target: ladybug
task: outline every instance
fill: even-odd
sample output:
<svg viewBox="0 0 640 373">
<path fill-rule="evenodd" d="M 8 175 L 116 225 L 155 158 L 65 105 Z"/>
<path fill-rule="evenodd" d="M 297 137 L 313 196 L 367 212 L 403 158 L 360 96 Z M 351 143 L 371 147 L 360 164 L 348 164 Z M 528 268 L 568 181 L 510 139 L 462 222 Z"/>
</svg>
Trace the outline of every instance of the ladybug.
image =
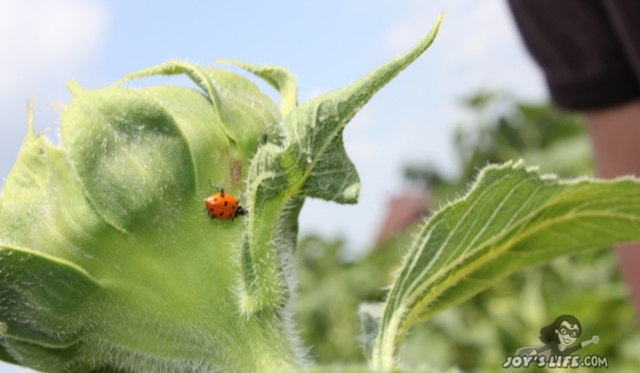
<svg viewBox="0 0 640 373">
<path fill-rule="evenodd" d="M 244 216 L 248 212 L 243 207 L 239 205 L 237 200 L 229 194 L 224 192 L 224 189 L 213 185 L 210 183 L 211 187 L 219 191 L 204 199 L 205 209 L 211 219 L 217 218 L 223 220 L 233 220 L 240 215 Z"/>
</svg>

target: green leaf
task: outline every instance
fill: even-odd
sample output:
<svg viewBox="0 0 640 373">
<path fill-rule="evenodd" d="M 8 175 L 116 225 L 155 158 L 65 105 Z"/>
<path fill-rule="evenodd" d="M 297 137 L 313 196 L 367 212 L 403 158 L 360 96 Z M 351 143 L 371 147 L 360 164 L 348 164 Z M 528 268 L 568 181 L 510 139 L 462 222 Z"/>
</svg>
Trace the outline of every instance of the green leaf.
<svg viewBox="0 0 640 373">
<path fill-rule="evenodd" d="M 231 142 L 231 147 L 236 148 L 242 158 L 251 158 L 257 147 L 264 143 L 266 139 L 272 143 L 281 144 L 282 138 L 280 123 L 282 119 L 282 115 L 267 96 L 260 92 L 257 86 L 251 82 L 237 75 L 227 71 L 203 67 L 181 61 L 171 61 L 128 75 L 114 85 L 120 85 L 133 79 L 158 75 L 166 75 L 185 74 L 199 86 L 209 100 L 215 119 L 209 118 L 202 121 L 211 124 L 214 120 Z M 187 115 L 196 113 L 186 101 L 186 105 L 169 105 L 175 110 L 179 110 Z M 180 97 L 172 94 L 171 99 Z M 232 182 L 240 184 L 239 179 Z"/>
<path fill-rule="evenodd" d="M 91 203 L 105 220 L 124 233 L 147 228 L 176 214 L 182 206 L 182 198 L 196 188 L 196 170 L 185 134 L 180 131 L 180 123 L 184 123 L 162 103 L 168 99 L 169 90 L 150 92 L 146 90 L 137 91 L 114 87 L 98 91 L 86 91 L 72 84 L 74 99 L 63 115 L 61 128 L 64 144 L 84 190 Z M 213 117 L 208 101 L 193 91 L 184 90 L 175 98 L 183 98 L 180 103 L 190 106 L 194 112 L 207 113 L 196 123 L 204 125 Z M 194 132 L 198 131 L 192 120 L 189 127 Z"/>
<path fill-rule="evenodd" d="M 384 310 L 384 303 L 364 303 L 360 305 L 358 313 L 361 329 L 363 333 L 362 339 L 365 355 L 370 355 L 377 336 L 379 332 L 381 318 Z"/>
<path fill-rule="evenodd" d="M 18 364 L 18 363 L 11 355 L 6 349 L 3 345 L 3 339 L 4 338 L 0 337 L 0 361 L 13 364 Z"/>
<path fill-rule="evenodd" d="M 378 336 L 372 354 L 372 365 L 377 369 L 389 369 L 393 364 L 394 355 L 410 326 L 470 297 L 518 269 L 547 261 L 559 256 L 587 249 L 640 240 L 640 181 L 631 178 L 603 181 L 584 178 L 570 181 L 560 181 L 552 176 L 540 176 L 536 170 L 526 169 L 522 162 L 486 167 L 480 174 L 475 184 L 465 197 L 448 205 L 432 216 L 416 238 L 401 267 L 388 296 Z"/>
<path fill-rule="evenodd" d="M 83 270 L 72 264 L 28 250 L 3 245 L 0 251 L 0 261 L 3 265 L 3 276 L 0 280 L 0 319 L 2 323 L 4 338 L 9 337 L 25 341 L 36 341 L 47 346 L 59 348 L 75 344 L 85 330 L 90 327 L 89 319 L 92 311 L 88 301 L 100 291 L 100 285 Z M 19 319 L 14 315 L 20 315 Z M 35 324 L 38 328 L 34 329 Z"/>
<path fill-rule="evenodd" d="M 305 183 L 301 193 L 308 197 L 326 200 L 331 200 L 338 203 L 347 204 L 354 204 L 358 201 L 360 181 L 355 167 L 348 157 L 344 148 L 342 133 L 329 144 Z"/>
<path fill-rule="evenodd" d="M 243 269 L 242 310 L 249 315 L 263 311 L 277 309 L 287 302 L 292 290 L 292 284 L 285 273 L 292 263 L 293 244 L 282 244 L 282 231 L 297 231 L 297 215 L 304 197 L 320 198 L 341 203 L 357 203 L 360 184 L 355 167 L 345 152 L 342 137 L 345 126 L 361 107 L 380 89 L 423 53 L 432 43 L 437 33 L 442 16 L 441 14 L 429 33 L 410 50 L 386 63 L 347 87 L 314 98 L 296 107 L 285 116 L 283 126 L 287 145 L 284 149 L 274 146 L 260 147 L 251 165 L 248 181 L 249 203 L 253 210 L 243 245 L 242 263 Z"/>
<path fill-rule="evenodd" d="M 284 116 L 297 106 L 297 86 L 292 73 L 287 69 L 277 66 L 263 66 L 250 64 L 234 60 L 223 59 L 216 62 L 234 65 L 253 73 L 261 77 L 281 94 L 281 111 Z"/>
</svg>

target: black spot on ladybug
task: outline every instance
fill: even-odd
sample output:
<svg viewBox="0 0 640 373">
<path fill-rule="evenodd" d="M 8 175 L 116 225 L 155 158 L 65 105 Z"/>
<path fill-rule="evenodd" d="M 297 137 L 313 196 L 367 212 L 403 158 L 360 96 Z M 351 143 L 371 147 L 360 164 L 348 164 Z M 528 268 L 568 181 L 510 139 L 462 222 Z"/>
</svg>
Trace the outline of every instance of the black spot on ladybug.
<svg viewBox="0 0 640 373">
<path fill-rule="evenodd" d="M 219 217 L 223 217 L 224 216 L 224 212 L 221 212 L 219 215 Z"/>
<path fill-rule="evenodd" d="M 217 198 L 213 198 L 215 199 L 212 201 L 217 202 Z"/>
<path fill-rule="evenodd" d="M 233 207 L 232 205 L 232 210 L 235 210 L 236 209 L 236 205 L 234 205 Z"/>
<path fill-rule="evenodd" d="M 224 204 L 224 206 L 227 206 L 228 205 L 228 201 L 225 201 Z"/>
</svg>

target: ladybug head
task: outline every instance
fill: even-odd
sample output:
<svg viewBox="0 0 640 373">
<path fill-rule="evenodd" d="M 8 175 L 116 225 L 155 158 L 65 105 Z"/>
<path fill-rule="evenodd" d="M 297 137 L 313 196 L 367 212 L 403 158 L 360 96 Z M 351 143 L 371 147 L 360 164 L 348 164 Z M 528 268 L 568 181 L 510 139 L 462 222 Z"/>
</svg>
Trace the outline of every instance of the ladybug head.
<svg viewBox="0 0 640 373">
<path fill-rule="evenodd" d="M 238 206 L 238 208 L 236 212 L 236 216 L 240 216 L 239 215 L 243 216 L 247 214 L 248 214 L 248 210 L 247 210 L 241 206 Z"/>
</svg>

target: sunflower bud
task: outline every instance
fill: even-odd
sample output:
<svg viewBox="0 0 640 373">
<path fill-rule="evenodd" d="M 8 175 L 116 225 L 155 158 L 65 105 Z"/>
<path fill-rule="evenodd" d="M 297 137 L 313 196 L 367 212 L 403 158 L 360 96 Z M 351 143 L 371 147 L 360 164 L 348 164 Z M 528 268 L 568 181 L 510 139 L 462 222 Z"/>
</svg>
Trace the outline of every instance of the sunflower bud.
<svg viewBox="0 0 640 373">
<path fill-rule="evenodd" d="M 248 80 L 232 72 L 174 61 L 133 74 L 102 90 L 84 90 L 74 83 L 69 84 L 73 97 L 60 119 L 61 143 L 56 147 L 30 129 L 16 163 L 4 185 L 0 203 L 0 359 L 47 372 L 88 372 L 96 370 L 127 372 L 279 372 L 299 369 L 304 359 L 286 310 L 293 290 L 292 255 L 297 237 L 297 217 L 306 196 L 344 203 L 356 203 L 360 186 L 357 172 L 345 152 L 341 135 L 347 122 L 372 95 L 422 53 L 435 37 L 435 29 L 417 46 L 349 86 L 297 106 L 295 82 L 287 69 L 232 62 L 264 79 L 281 92 L 281 109 Z M 249 212 L 232 220 L 209 219 L 202 200 L 214 192 L 209 184 L 219 185 Z M 200 88 L 156 86 L 139 89 L 127 88 L 124 83 L 143 76 L 185 74 Z"/>
</svg>

